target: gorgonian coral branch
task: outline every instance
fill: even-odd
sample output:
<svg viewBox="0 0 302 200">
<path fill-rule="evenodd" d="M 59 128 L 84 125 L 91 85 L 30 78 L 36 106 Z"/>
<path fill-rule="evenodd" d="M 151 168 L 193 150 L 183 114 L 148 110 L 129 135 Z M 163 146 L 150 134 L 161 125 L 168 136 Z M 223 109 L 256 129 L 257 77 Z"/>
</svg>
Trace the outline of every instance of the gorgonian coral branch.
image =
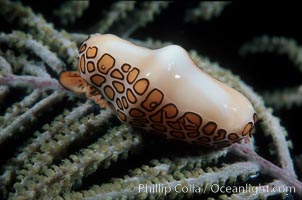
<svg viewBox="0 0 302 200">
<path fill-rule="evenodd" d="M 38 149 L 32 149 L 32 145 L 35 146 L 37 145 L 34 138 L 33 144 L 30 142 L 28 147 L 24 150 L 30 150 L 30 154 L 29 159 L 25 159 L 23 165 L 20 169 L 15 171 L 17 178 L 17 180 L 13 187 L 19 188 L 22 190 L 21 188 L 26 188 L 28 183 L 32 178 L 35 174 L 39 174 L 43 168 L 46 169 L 54 160 L 59 155 L 63 152 L 74 142 L 84 137 L 92 131 L 98 128 L 107 123 L 112 113 L 108 110 L 103 110 L 100 114 L 96 116 L 90 115 L 83 118 L 79 120 L 77 117 L 80 117 L 82 114 L 78 112 L 75 112 L 79 114 L 73 114 L 74 119 L 69 114 L 67 118 L 60 115 L 52 124 L 44 126 L 45 132 L 36 134 L 38 145 Z M 77 110 L 80 111 L 85 109 L 89 112 L 90 109 L 84 104 Z M 85 111 L 83 114 L 87 113 Z"/>
<path fill-rule="evenodd" d="M 270 92 L 268 91 L 263 93 L 263 97 L 266 103 L 272 106 L 277 109 L 286 108 L 286 109 L 290 109 L 294 106 L 296 106 L 300 107 L 302 104 L 302 84 L 301 86 L 295 87 L 286 88 L 281 90 L 280 89 L 275 91 Z"/>
<path fill-rule="evenodd" d="M 255 164 L 259 166 L 260 171 L 265 174 L 267 174 L 274 178 L 282 181 L 288 185 L 289 186 L 291 186 L 295 188 L 295 192 L 298 196 L 302 196 L 302 183 L 296 179 L 296 178 L 292 173 L 292 171 L 290 171 L 286 168 L 284 169 L 280 168 L 256 154 L 254 150 L 252 150 L 248 144 L 233 144 L 230 148 L 230 152 L 234 153 L 239 156 L 243 157 Z"/>
<path fill-rule="evenodd" d="M 212 19 L 213 18 L 220 16 L 226 6 L 230 4 L 231 2 L 226 1 L 224 2 L 200 2 L 199 5 L 195 8 L 191 9 L 187 11 L 185 17 L 185 21 L 189 22 L 192 21 L 196 21 L 200 19 L 207 20 L 207 21 Z"/>
<path fill-rule="evenodd" d="M 31 38 L 31 36 L 18 31 L 15 31 L 10 34 L 6 34 L 2 33 L 0 35 L 0 43 L 4 43 L 8 44 L 9 47 L 14 47 L 18 48 L 18 50 L 28 51 L 28 50 L 32 51 L 35 55 L 39 56 L 49 67 L 53 69 L 54 72 L 58 73 L 62 71 L 64 66 L 64 63 L 57 57 L 55 53 L 51 52 L 48 48 L 37 41 Z"/>
<path fill-rule="evenodd" d="M 162 198 L 167 197 L 172 199 L 186 197 L 191 197 L 192 192 L 183 193 L 181 192 L 177 192 L 180 188 L 192 186 L 200 188 L 199 194 L 207 194 L 211 192 L 211 186 L 216 185 L 225 184 L 226 181 L 230 180 L 230 176 L 235 178 L 243 174 L 251 174 L 256 173 L 259 169 L 257 166 L 248 162 L 239 162 L 231 165 L 227 165 L 221 168 L 208 168 L 204 169 L 197 167 L 190 171 L 184 170 L 177 170 L 171 169 L 173 173 L 160 172 L 155 174 L 151 171 L 149 172 L 150 176 L 148 176 L 136 179 L 137 175 L 132 178 L 125 177 L 124 179 L 113 179 L 111 183 L 105 184 L 98 186 L 93 186 L 90 190 L 65 194 L 65 199 L 104 199 L 108 198 L 117 199 L 123 197 L 129 199 L 147 199 L 156 196 L 156 198 Z M 143 186 L 148 185 L 150 186 L 155 183 L 160 184 L 164 187 L 172 189 L 168 192 L 170 193 L 158 192 L 154 193 L 150 192 L 144 192 Z M 142 172 L 149 170 L 144 167 L 142 167 Z M 172 162 L 168 166 L 169 167 L 173 166 Z"/>
<path fill-rule="evenodd" d="M 42 148 L 35 152 L 37 158 L 34 164 L 36 171 L 44 166 L 50 164 L 49 158 L 53 158 L 62 151 L 69 146 L 71 142 L 77 140 L 84 135 L 88 133 L 91 129 L 99 126 L 106 122 L 111 113 L 107 111 L 103 111 L 98 115 L 90 120 L 91 116 L 81 117 L 86 115 L 91 109 L 91 105 L 87 104 L 83 104 L 67 115 L 62 116 L 58 116 L 52 123 L 44 127 L 45 131 L 40 133 L 38 140 L 39 144 Z M 46 160 L 42 160 L 43 156 L 39 156 L 38 154 L 48 154 L 48 158 Z M 59 145 L 57 143 L 58 138 L 62 140 Z M 80 126 L 79 121 L 82 122 Z M 60 134 L 57 133 L 60 131 Z"/>
<path fill-rule="evenodd" d="M 42 153 L 46 151 L 45 145 L 57 134 L 60 129 L 64 129 L 64 127 L 69 126 L 73 123 L 77 123 L 77 121 L 91 111 L 92 105 L 91 103 L 86 103 L 76 107 L 70 112 L 65 112 L 57 117 L 49 126 L 45 125 L 43 129 L 46 131 L 42 132 L 35 132 L 34 137 L 29 139 L 26 146 L 22 147 L 18 149 L 19 154 L 15 157 L 8 161 L 2 168 L 3 174 L 1 175 L 0 182 L 1 187 L 0 188 L 3 193 L 5 193 L 4 196 L 6 196 L 8 192 L 8 187 L 16 180 L 12 177 L 16 177 L 16 173 L 18 174 L 21 169 L 26 165 L 30 164 L 31 160 L 35 160 L 36 167 L 40 163 L 47 165 L 51 157 L 48 153 L 48 157 L 38 156 Z M 54 149 L 51 154 L 57 154 Z M 35 167 L 36 173 L 39 168 Z M 61 143 L 62 149 L 65 145 Z M 26 175 L 23 172 L 22 176 Z M 27 99 L 30 97 L 28 96 L 25 98 Z M 76 137 L 72 138 L 76 140 Z M 51 149 L 47 149 L 50 150 L 51 153 Z"/>
<path fill-rule="evenodd" d="M 3 9 L 0 13 L 3 16 L 9 21 L 16 24 L 20 27 L 27 30 L 37 39 L 43 41 L 47 45 L 54 51 L 58 53 L 59 56 L 64 58 L 70 66 L 75 67 L 77 64 L 75 59 L 77 55 L 76 45 L 72 42 L 64 37 L 60 32 L 53 28 L 52 24 L 47 23 L 43 17 L 34 13 L 31 8 L 22 6 L 21 2 L 12 2 L 8 0 L 0 0 L 0 7 Z"/>
<path fill-rule="evenodd" d="M 272 37 L 265 35 L 263 36 L 257 37 L 248 42 L 243 45 L 242 46 L 239 51 L 241 55 L 260 53 L 266 52 L 271 53 L 276 53 L 282 55 L 286 55 L 301 72 L 302 72 L 302 47 L 297 44 L 296 40 L 284 37 L 276 36 L 272 36 Z"/>
<path fill-rule="evenodd" d="M 134 1 L 118 1 L 120 2 L 115 2 L 111 5 L 111 9 L 105 13 L 105 17 L 102 18 L 97 24 L 90 28 L 91 32 L 95 32 L 104 33 L 108 31 L 109 29 L 116 21 L 124 19 L 128 16 L 128 13 L 134 9 L 136 2 Z"/>
<path fill-rule="evenodd" d="M 12 73 L 12 69 L 9 63 L 1 56 L 0 57 L 0 66 L 1 72 L 0 70 L 0 75 L 3 74 L 10 74 Z"/>
<path fill-rule="evenodd" d="M 68 35 L 71 39 L 73 41 L 78 45 L 76 46 L 80 46 L 83 41 L 88 38 L 88 34 L 78 33 L 67 33 Z"/>
<path fill-rule="evenodd" d="M 198 156 L 186 156 L 173 158 L 173 160 L 167 158 L 163 158 L 160 160 L 152 160 L 149 165 L 145 165 L 140 168 L 138 168 L 129 171 L 129 176 L 126 176 L 124 182 L 131 182 L 135 181 L 138 182 L 147 180 L 151 178 L 160 177 L 169 174 L 173 174 L 176 170 L 181 171 L 185 171 L 183 170 L 189 171 L 206 166 L 211 165 L 217 164 L 218 160 L 226 156 L 227 150 L 221 150 L 219 151 L 205 153 L 201 151 Z M 178 176 L 176 172 L 173 176 Z M 157 182 L 160 183 L 162 182 Z"/>
<path fill-rule="evenodd" d="M 3 75 L 12 73 L 12 69 L 9 63 L 1 56 L 0 57 L 0 77 L 2 73 Z M 8 93 L 9 91 L 9 87 L 4 85 L 3 85 L 1 86 L 0 87 L 0 103 L 2 103 L 2 102 Z"/>
<path fill-rule="evenodd" d="M 84 12 L 89 6 L 89 0 L 84 0 L 86 1 L 67 1 L 62 3 L 58 9 L 56 9 L 53 11 L 54 15 L 58 18 L 60 23 L 64 25 L 71 24 L 75 23 L 76 20 L 82 16 Z"/>
<path fill-rule="evenodd" d="M 92 173 L 99 167 L 101 163 L 108 165 L 107 162 L 116 161 L 118 157 L 123 155 L 123 157 L 127 156 L 128 151 L 133 150 L 140 142 L 140 138 L 139 136 L 129 132 L 129 128 L 124 125 L 120 127 L 112 130 L 87 148 L 81 150 L 79 155 L 70 155 L 69 160 L 64 160 L 62 164 L 58 166 L 53 166 L 44 170 L 43 175 L 36 174 L 32 176 L 31 180 L 27 179 L 22 181 L 25 190 L 22 190 L 22 187 L 16 185 L 15 188 L 17 189 L 15 195 L 20 196 L 30 196 L 36 198 L 49 195 L 47 191 L 52 191 L 52 195 L 55 195 L 65 191 L 69 191 L 75 182 L 79 182 L 82 178 L 82 177 Z M 31 184 L 38 180 L 39 184 Z"/>
<path fill-rule="evenodd" d="M 46 107 L 50 106 L 56 103 L 63 98 L 64 94 L 64 92 L 60 92 L 56 91 L 54 93 L 36 103 L 33 107 L 29 109 L 24 113 L 18 117 L 9 125 L 4 128 L 5 129 L 0 130 L 0 144 L 17 132 L 17 130 L 21 129 L 25 124 L 30 124 L 30 121 L 34 120 L 38 115 L 45 111 Z"/>
<path fill-rule="evenodd" d="M 49 90 L 49 89 L 53 90 L 57 90 L 59 91 L 63 90 L 62 86 L 58 83 L 57 79 L 41 77 L 30 76 L 22 75 L 18 76 L 18 75 L 9 74 L 11 75 L 0 76 L 0 85 L 4 85 L 12 87 L 28 87 L 36 89 L 45 90 Z"/>
<path fill-rule="evenodd" d="M 162 10 L 168 6 L 170 2 L 166 1 L 155 1 L 151 2 L 143 2 L 140 8 L 132 12 L 123 24 L 118 26 L 117 29 L 118 32 L 123 33 L 123 37 L 129 37 L 133 32 L 139 28 L 144 26 L 148 23 L 152 21 L 155 15 L 159 14 Z"/>
<path fill-rule="evenodd" d="M 41 96 L 41 91 L 37 89 L 34 89 L 30 94 L 26 96 L 19 102 L 18 102 L 10 107 L 11 108 L 7 108 L 6 111 L 5 115 L 0 119 L 1 124 L 0 127 L 4 128 L 5 127 L 9 125 L 13 119 L 22 113 L 26 112 L 27 109 L 35 104 Z"/>
</svg>

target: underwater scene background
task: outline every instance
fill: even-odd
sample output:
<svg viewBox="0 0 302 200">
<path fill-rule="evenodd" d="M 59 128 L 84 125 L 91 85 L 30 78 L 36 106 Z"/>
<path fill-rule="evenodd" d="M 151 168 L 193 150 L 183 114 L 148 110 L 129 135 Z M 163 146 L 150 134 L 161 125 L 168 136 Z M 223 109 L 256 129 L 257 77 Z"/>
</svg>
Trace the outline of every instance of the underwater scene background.
<svg viewBox="0 0 302 200">
<path fill-rule="evenodd" d="M 218 2 L 144 1 L 140 2 L 130 1 L 18 1 L 0 0 L 0 180 L 0 199 L 300 199 L 302 194 L 301 176 L 302 170 L 302 148 L 300 144 L 302 101 L 302 57 L 300 20 L 302 16 L 298 5 L 279 3 L 270 4 L 256 3 Z M 92 101 L 64 90 L 57 81 L 60 71 L 77 69 L 78 46 L 91 33 L 111 33 L 137 44 L 151 48 L 158 48 L 171 44 L 177 44 L 187 50 L 194 61 L 200 68 L 217 79 L 240 91 L 251 101 L 258 115 L 258 121 L 250 144 L 238 144 L 219 150 L 214 150 L 197 146 L 173 144 L 121 123 L 107 108 L 101 109 Z M 232 189 L 226 192 L 227 187 Z"/>
</svg>

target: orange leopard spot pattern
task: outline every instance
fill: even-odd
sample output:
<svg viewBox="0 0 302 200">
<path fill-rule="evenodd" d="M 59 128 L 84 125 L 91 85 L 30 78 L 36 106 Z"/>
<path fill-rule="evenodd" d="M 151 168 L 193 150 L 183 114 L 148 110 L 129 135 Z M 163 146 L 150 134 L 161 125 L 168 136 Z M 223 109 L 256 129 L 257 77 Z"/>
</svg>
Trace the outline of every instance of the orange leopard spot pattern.
<svg viewBox="0 0 302 200">
<path fill-rule="evenodd" d="M 84 79 L 92 85 L 89 94 L 97 96 L 103 95 L 107 99 L 108 105 L 112 107 L 121 121 L 126 122 L 133 126 L 147 129 L 164 138 L 170 139 L 171 141 L 186 142 L 211 147 L 222 148 L 240 140 L 250 133 L 257 120 L 257 116 L 255 112 L 250 121 L 242 127 L 241 133 L 233 132 L 229 132 L 225 129 L 213 119 L 207 119 L 199 113 L 185 109 L 166 96 L 168 94 L 159 86 L 155 87 L 148 77 L 140 73 L 144 66 L 137 66 L 118 60 L 118 55 L 114 55 L 112 50 L 110 54 L 99 45 L 89 43 L 90 37 L 81 44 L 79 51 L 79 62 L 78 67 L 80 72 L 83 79 L 79 77 L 80 74 L 63 74 L 60 83 L 67 88 L 78 93 L 85 91 L 85 87 L 88 87 Z"/>
</svg>

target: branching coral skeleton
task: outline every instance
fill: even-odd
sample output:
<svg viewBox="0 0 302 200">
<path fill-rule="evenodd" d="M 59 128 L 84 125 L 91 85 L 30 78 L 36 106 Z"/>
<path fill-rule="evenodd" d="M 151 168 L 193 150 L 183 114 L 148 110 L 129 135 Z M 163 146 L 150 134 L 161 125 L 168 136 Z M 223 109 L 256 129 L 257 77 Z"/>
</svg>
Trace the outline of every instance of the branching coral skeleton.
<svg viewBox="0 0 302 200">
<path fill-rule="evenodd" d="M 269 161 L 256 154 L 257 149 L 266 148 L 254 144 L 251 140 L 221 150 L 206 152 L 201 149 L 181 155 L 176 152 L 171 156 L 160 151 L 162 157 L 156 157 L 152 160 L 144 161 L 132 168 L 127 175 L 123 175 L 118 178 L 111 178 L 109 182 L 98 182 L 88 188 L 82 185 L 86 177 L 106 168 L 110 170 L 114 162 L 120 162 L 144 153 L 143 147 L 153 145 L 138 131 L 127 126 L 110 122 L 114 119 L 108 108 L 100 109 L 93 102 L 73 95 L 62 88 L 57 81 L 58 75 L 63 69 L 73 70 L 77 69 L 76 57 L 78 52 L 76 46 L 88 35 L 77 33 L 71 33 L 57 30 L 41 16 L 37 14 L 30 8 L 8 0 L 0 0 L 1 14 L 18 30 L 11 33 L 0 33 L 0 43 L 9 48 L 7 49 L 0 47 L 0 108 L 5 111 L 0 117 L 0 147 L 15 138 L 26 138 L 13 150 L 14 154 L 0 166 L 0 199 L 44 199 L 48 198 L 67 199 L 105 199 L 109 198 L 140 199 L 165 198 L 164 193 L 139 192 L 139 184 L 162 184 L 169 187 L 195 185 L 203 190 L 202 194 L 171 192 L 167 194 L 170 199 L 202 195 L 215 196 L 209 187 L 216 184 L 220 186 L 238 185 L 238 179 L 247 184 L 250 176 L 261 172 L 263 176 L 273 179 L 251 187 L 255 188 L 263 186 L 275 187 L 295 186 L 295 192 L 291 194 L 302 197 L 302 184 L 297 179 L 286 131 L 270 108 L 266 107 L 262 98 L 240 79 L 229 71 L 201 56 L 194 50 L 189 51 L 191 56 L 199 67 L 217 79 L 240 91 L 248 97 L 256 109 L 261 127 L 266 137 L 271 138 L 271 150 L 276 160 Z M 119 34 L 131 41 L 147 47 L 158 48 L 168 43 L 155 40 L 142 40 L 130 38 L 132 33 L 152 20 L 156 15 L 158 10 L 165 9 L 171 4 L 164 2 L 122 2 L 112 3 L 111 10 L 104 13 L 106 17 L 91 29 L 106 31 L 116 29 Z M 268 48 L 290 56 L 300 70 L 301 50 L 292 40 L 263 38 L 261 43 L 264 49 Z M 251 199 L 266 198 L 283 193 L 284 196 L 287 191 L 263 191 L 256 194 L 252 192 L 242 192 L 226 194 L 219 194 L 221 198 Z M 113 12 L 124 13 L 123 21 L 132 25 L 127 32 L 119 30 L 124 27 L 114 28 L 120 19 Z M 16 88 L 25 92 L 17 102 L 10 104 L 7 100 L 8 95 L 19 95 L 14 93 Z M 70 12 L 63 13 L 58 9 L 55 16 L 66 16 L 66 23 L 71 23 L 82 16 L 70 16 Z M 85 10 L 88 3 L 81 7 L 81 2 L 74 1 L 72 4 L 66 3 L 66 7 L 79 9 L 79 15 Z M 37 115 L 48 119 L 46 123 L 31 129 L 31 125 L 38 125 Z M 301 96 L 296 96 L 291 102 L 301 106 Z M 56 113 L 52 110 L 64 103 L 66 107 Z M 277 50 L 281 44 L 290 47 L 281 52 Z M 254 46 L 248 44 L 242 51 L 247 52 Z M 189 8 L 187 14 L 189 20 L 194 14 Z M 214 16 L 221 15 L 224 6 Z M 142 11 L 134 9 L 138 6 Z M 230 162 L 228 156 L 233 158 Z M 146 10 L 149 16 L 145 16 Z"/>
</svg>

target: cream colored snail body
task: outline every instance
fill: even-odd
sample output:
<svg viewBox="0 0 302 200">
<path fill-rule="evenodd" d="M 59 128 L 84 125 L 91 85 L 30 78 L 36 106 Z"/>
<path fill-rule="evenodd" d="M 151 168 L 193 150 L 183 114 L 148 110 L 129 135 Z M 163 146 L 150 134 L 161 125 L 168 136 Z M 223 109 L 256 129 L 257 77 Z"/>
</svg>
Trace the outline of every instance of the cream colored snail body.
<svg viewBox="0 0 302 200">
<path fill-rule="evenodd" d="M 152 50 L 135 45 L 113 35 L 106 35 L 94 34 L 83 42 L 79 50 L 79 72 L 62 72 L 60 78 L 61 85 L 77 93 L 84 93 L 102 106 L 106 106 L 102 96 L 115 112 L 120 120 L 133 126 L 142 128 L 162 136 L 168 139 L 184 141 L 190 143 L 216 147 L 223 147 L 239 141 L 249 134 L 256 121 L 256 115 L 253 107 L 247 98 L 235 90 L 216 80 L 198 68 L 184 49 L 175 45 L 168 46 L 160 49 Z"/>
</svg>

